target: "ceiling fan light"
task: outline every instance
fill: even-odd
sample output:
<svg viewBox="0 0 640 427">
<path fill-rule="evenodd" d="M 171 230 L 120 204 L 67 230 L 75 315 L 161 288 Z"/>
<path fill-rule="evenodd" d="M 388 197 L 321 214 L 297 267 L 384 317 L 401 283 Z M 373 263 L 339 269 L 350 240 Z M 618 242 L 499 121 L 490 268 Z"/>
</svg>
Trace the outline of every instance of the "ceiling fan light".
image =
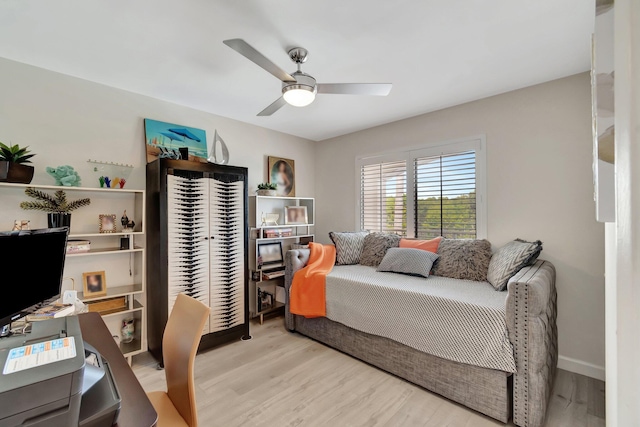
<svg viewBox="0 0 640 427">
<path fill-rule="evenodd" d="M 286 102 L 291 105 L 298 107 L 302 107 L 306 106 L 310 104 L 314 101 L 316 92 L 315 87 L 304 85 L 299 85 L 293 84 L 283 88 L 283 97 Z"/>
</svg>

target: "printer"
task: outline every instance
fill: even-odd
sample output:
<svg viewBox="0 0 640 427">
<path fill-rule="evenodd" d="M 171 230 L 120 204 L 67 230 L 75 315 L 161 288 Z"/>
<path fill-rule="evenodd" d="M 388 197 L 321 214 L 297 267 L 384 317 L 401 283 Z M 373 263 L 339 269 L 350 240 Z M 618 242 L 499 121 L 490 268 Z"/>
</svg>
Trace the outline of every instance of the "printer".
<svg viewBox="0 0 640 427">
<path fill-rule="evenodd" d="M 31 332 L 0 339 L 0 423 L 0 427 L 27 425 L 31 426 L 64 427 L 74 426 L 91 427 L 109 427 L 117 421 L 121 400 L 107 361 L 92 347 L 83 341 L 77 315 L 33 322 Z"/>
</svg>

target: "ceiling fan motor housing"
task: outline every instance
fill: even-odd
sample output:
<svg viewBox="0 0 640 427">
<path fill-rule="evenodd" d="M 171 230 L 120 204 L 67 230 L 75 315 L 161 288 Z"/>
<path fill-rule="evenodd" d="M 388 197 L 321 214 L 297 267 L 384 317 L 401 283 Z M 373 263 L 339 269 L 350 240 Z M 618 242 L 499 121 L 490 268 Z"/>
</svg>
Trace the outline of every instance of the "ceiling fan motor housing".
<svg viewBox="0 0 640 427">
<path fill-rule="evenodd" d="M 282 82 L 282 93 L 295 89 L 302 89 L 310 91 L 316 94 L 316 79 L 309 75 L 299 71 L 297 71 L 291 74 L 296 80 L 295 82 Z"/>
</svg>

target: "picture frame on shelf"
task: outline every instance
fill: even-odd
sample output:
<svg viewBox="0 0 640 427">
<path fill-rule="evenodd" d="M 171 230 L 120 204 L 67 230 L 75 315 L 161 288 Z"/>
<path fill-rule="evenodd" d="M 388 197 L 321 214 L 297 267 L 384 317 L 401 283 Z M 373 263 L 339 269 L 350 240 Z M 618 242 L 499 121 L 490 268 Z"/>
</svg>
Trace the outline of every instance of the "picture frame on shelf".
<svg viewBox="0 0 640 427">
<path fill-rule="evenodd" d="M 295 197 L 295 164 L 294 160 L 272 156 L 268 156 L 268 182 L 277 184 L 276 191 L 276 196 L 287 197 Z"/>
<path fill-rule="evenodd" d="M 116 214 L 99 214 L 99 233 L 117 233 L 116 224 Z"/>
<path fill-rule="evenodd" d="M 259 265 L 267 265 L 280 264 L 284 262 L 282 246 L 282 242 L 271 242 L 267 243 L 262 243 L 258 244 L 258 249 Z"/>
<path fill-rule="evenodd" d="M 107 288 L 106 277 L 105 271 L 97 271 L 93 272 L 87 272 L 83 273 L 83 292 L 85 298 L 90 297 L 97 297 L 106 296 L 107 292 Z"/>
<path fill-rule="evenodd" d="M 308 214 L 306 206 L 285 206 L 285 225 L 304 225 L 308 224 Z"/>
</svg>

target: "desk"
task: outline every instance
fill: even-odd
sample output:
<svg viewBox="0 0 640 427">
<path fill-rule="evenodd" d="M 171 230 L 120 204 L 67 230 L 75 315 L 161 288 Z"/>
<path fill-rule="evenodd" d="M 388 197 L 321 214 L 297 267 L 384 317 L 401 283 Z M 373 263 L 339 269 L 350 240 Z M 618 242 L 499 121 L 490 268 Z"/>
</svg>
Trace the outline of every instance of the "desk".
<svg viewBox="0 0 640 427">
<path fill-rule="evenodd" d="M 98 313 L 93 312 L 78 315 L 80 327 L 82 332 L 83 340 L 95 347 L 109 363 L 122 399 L 119 417 L 116 426 L 121 427 L 138 427 L 155 426 L 157 421 L 157 414 L 146 394 L 118 347 L 101 317 Z"/>
</svg>

